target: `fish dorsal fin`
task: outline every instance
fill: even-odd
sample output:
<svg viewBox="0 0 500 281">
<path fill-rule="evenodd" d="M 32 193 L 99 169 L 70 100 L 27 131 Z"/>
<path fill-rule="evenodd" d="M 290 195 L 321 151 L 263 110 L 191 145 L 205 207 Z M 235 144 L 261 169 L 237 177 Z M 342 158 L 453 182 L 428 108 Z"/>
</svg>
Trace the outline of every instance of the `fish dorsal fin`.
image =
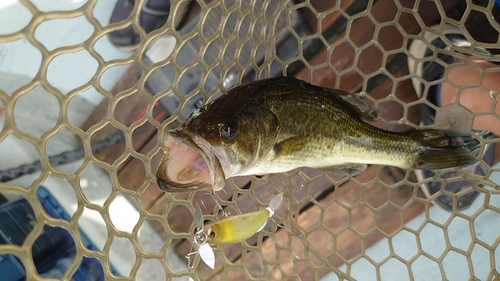
<svg viewBox="0 0 500 281">
<path fill-rule="evenodd" d="M 420 142 L 422 145 L 432 147 L 463 147 L 463 140 L 460 138 L 456 138 L 449 135 L 442 131 L 431 129 L 426 130 L 420 130 L 408 131 L 406 134 L 410 136 L 415 140 Z"/>
<path fill-rule="evenodd" d="M 372 121 L 374 122 L 379 120 L 379 116 L 377 111 L 376 110 L 371 108 L 365 103 L 361 97 L 357 96 L 341 90 L 333 90 L 336 95 L 340 98 L 347 103 L 351 105 L 354 111 L 359 114 L 360 117 L 368 121 Z"/>
</svg>

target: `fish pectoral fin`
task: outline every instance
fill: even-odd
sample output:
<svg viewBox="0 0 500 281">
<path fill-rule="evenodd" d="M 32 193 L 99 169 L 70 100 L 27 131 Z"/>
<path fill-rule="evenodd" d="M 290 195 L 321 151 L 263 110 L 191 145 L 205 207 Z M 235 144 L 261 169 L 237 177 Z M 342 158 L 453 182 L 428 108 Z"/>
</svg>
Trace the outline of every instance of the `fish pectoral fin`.
<svg viewBox="0 0 500 281">
<path fill-rule="evenodd" d="M 274 145 L 274 149 L 275 155 L 276 157 L 289 155 L 299 151 L 307 144 L 307 138 L 302 136 L 296 136 L 282 141 Z"/>
<path fill-rule="evenodd" d="M 378 112 L 374 109 L 370 108 L 364 101 L 361 97 L 354 95 L 348 93 L 340 90 L 335 90 L 336 94 L 344 101 L 350 104 L 356 112 L 357 113 L 359 114 L 360 118 L 364 119 L 368 121 L 379 121 L 379 117 Z"/>
<path fill-rule="evenodd" d="M 318 168 L 325 171 L 327 171 L 339 174 L 356 175 L 364 171 L 367 167 L 367 166 L 368 165 L 364 164 L 347 163 L 345 164 L 336 165 L 325 167 Z"/>
</svg>

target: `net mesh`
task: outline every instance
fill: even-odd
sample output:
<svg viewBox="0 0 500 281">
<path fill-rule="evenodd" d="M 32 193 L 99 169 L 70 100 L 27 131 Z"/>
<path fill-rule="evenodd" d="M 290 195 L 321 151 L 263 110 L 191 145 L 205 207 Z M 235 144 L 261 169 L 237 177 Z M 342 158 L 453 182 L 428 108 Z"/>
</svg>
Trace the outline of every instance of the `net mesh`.
<svg viewBox="0 0 500 281">
<path fill-rule="evenodd" d="M 21 245 L 0 245 L 0 255 L 13 254 L 22 264 L 29 280 L 42 280 L 33 262 L 32 245 L 46 230 L 44 226 L 66 229 L 76 243 L 76 255 L 64 277 L 71 278 L 86 256 L 96 258 L 103 264 L 106 279 L 136 279 L 145 263 L 158 263 L 167 279 L 238 280 L 312 280 L 327 276 L 333 280 L 365 280 L 363 276 L 376 280 L 448 279 L 456 273 L 475 280 L 497 280 L 500 269 L 500 186 L 490 179 L 500 170 L 481 159 L 482 174 L 468 170 L 448 169 L 440 172 L 456 171 L 452 178 L 419 178 L 412 172 L 390 167 L 371 166 L 360 175 L 344 177 L 308 168 L 260 177 L 243 177 L 231 179 L 220 196 L 224 206 L 234 215 L 264 208 L 273 195 L 281 191 L 285 194 L 284 204 L 277 211 L 276 221 L 284 225 L 269 224 L 264 230 L 242 243 L 214 247 L 217 267 L 212 271 L 197 259 L 193 269 L 174 270 L 169 262 L 172 248 L 182 257 L 190 251 L 193 229 L 194 203 L 204 201 L 206 219 L 219 219 L 215 205 L 201 193 L 166 194 L 159 191 L 154 176 L 162 150 L 162 131 L 185 119 L 190 110 L 188 101 L 200 98 L 203 105 L 229 85 L 276 75 L 291 75 L 315 84 L 361 94 L 381 114 L 381 121 L 373 125 L 392 131 L 403 131 L 413 128 L 439 128 L 471 131 L 472 121 L 478 116 L 500 117 L 495 110 L 497 93 L 484 86 L 479 86 L 492 96 L 492 106 L 475 114 L 457 102 L 442 112 L 426 98 L 430 87 L 447 80 L 447 72 L 439 79 L 429 82 L 418 73 L 418 67 L 432 60 L 448 68 L 466 65 L 477 69 L 472 60 L 499 61 L 500 27 L 493 13 L 498 9 L 493 1 L 329 1 L 212 1 L 206 2 L 171 1 L 171 13 L 165 25 L 147 35 L 140 25 L 139 13 L 142 1 L 137 0 L 131 18 L 114 24 L 103 23 L 94 18 L 97 0 L 89 0 L 69 10 L 43 10 L 39 2 L 23 0 L 22 5 L 33 17 L 18 31 L 0 36 L 0 44 L 26 39 L 40 55 L 40 62 L 33 79 L 10 94 L 0 90 L 0 105 L 4 121 L 0 136 L 0 145 L 13 137 L 32 147 L 41 163 L 41 172 L 32 177 L 27 187 L 11 182 L 0 183 L 1 193 L 21 196 L 29 202 L 35 214 L 34 228 Z M 458 180 L 468 180 L 479 193 L 473 208 L 462 211 L 454 209 L 445 216 L 436 215 L 431 200 L 422 194 L 420 184 L 438 181 L 443 185 Z M 62 90 L 52 84 L 48 72 L 59 56 L 80 52 L 95 62 L 95 74 L 72 89 Z M 56 112 L 55 123 L 36 134 L 24 131 L 16 114 L 18 104 L 41 86 L 53 102 L 51 107 L 42 110 Z M 48 21 L 79 18 L 94 29 L 86 40 L 55 47 L 37 37 L 37 30 Z M 54 218 L 45 212 L 37 197 L 39 186 L 48 184 L 49 179 L 63 181 L 75 200 L 75 210 L 68 221 Z M 85 156 L 78 168 L 70 172 L 50 164 L 50 141 L 63 133 L 77 138 L 84 146 Z M 93 88 L 104 97 L 104 114 L 84 130 L 70 120 L 72 99 Z M 122 58 L 109 58 L 99 52 L 99 43 L 107 34 L 133 25 L 142 40 L 136 52 Z M 84 213 L 91 214 L 104 223 L 107 240 L 98 250 L 86 247 L 77 228 Z M 131 231 L 121 230 L 109 215 L 120 195 L 134 205 L 139 215 Z M 122 131 L 125 136 L 125 144 L 113 149 L 114 157 L 111 162 L 92 152 L 91 144 L 113 131 Z M 109 91 L 103 85 L 107 71 L 122 65 L 141 73 L 130 85 Z M 154 63 L 147 60 L 145 53 L 154 40 L 165 34 L 173 36 L 176 42 L 171 55 Z M 112 272 L 112 247 L 120 241 L 132 249 L 130 274 Z M 109 196 L 98 202 L 93 199 L 84 179 L 92 175 L 91 169 L 109 176 Z M 174 74 L 168 86 L 152 96 L 145 82 L 163 68 L 171 68 Z M 163 237 L 163 247 L 152 250 L 145 249 L 141 232 L 145 224 L 153 226 Z M 163 121 L 155 120 L 154 105 L 166 96 L 177 102 L 175 112 Z M 135 99 L 147 108 L 145 116 L 132 121 L 121 114 L 126 103 Z M 190 29 L 174 28 L 187 4 L 192 14 L 199 10 L 199 16 Z M 471 45 L 457 46 L 445 35 L 448 25 L 457 27 Z M 500 140 L 473 131 L 472 137 L 478 141 L 480 155 Z M 435 123 L 421 124 L 419 108 L 423 103 L 438 111 Z M 432 52 L 426 57 L 414 56 L 408 49 L 411 43 L 419 40 Z M 152 135 L 144 147 L 137 147 L 134 133 L 145 127 Z M 197 84 L 187 90 L 179 85 L 198 68 Z M 195 55 L 191 61 L 177 55 L 191 41 Z M 433 34 L 445 43 L 446 48 L 434 46 L 426 34 Z M 481 80 L 488 73 L 500 71 L 500 66 L 480 71 Z M 476 85 L 455 86 L 458 94 Z M 415 93 L 413 83 L 422 86 L 422 93 Z M 453 62 L 445 62 L 442 55 L 454 58 Z M 458 195 L 442 190 L 455 200 Z M 407 68 L 408 57 L 414 66 Z M 298 30 L 306 23 L 309 29 Z M 470 27 L 481 21 L 480 27 Z"/>
</svg>

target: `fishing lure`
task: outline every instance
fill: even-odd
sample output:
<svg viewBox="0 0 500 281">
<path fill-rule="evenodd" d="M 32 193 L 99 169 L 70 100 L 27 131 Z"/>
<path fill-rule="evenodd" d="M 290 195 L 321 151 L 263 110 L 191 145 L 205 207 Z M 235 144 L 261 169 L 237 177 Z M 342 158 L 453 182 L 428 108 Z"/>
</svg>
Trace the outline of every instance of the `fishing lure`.
<svg viewBox="0 0 500 281">
<path fill-rule="evenodd" d="M 266 224 L 268 219 L 272 217 L 275 211 L 281 203 L 283 198 L 283 193 L 280 193 L 272 198 L 267 208 L 261 210 L 239 215 L 231 216 L 222 219 L 216 222 L 208 224 L 204 226 L 203 221 L 203 217 L 199 206 L 197 203 L 194 218 L 196 228 L 193 241 L 193 247 L 197 250 L 189 253 L 186 257 L 190 267 L 190 256 L 199 254 L 201 259 L 211 268 L 214 269 L 215 263 L 215 256 L 210 244 L 230 244 L 240 242 L 246 240 L 256 233 L 262 230 Z"/>
</svg>

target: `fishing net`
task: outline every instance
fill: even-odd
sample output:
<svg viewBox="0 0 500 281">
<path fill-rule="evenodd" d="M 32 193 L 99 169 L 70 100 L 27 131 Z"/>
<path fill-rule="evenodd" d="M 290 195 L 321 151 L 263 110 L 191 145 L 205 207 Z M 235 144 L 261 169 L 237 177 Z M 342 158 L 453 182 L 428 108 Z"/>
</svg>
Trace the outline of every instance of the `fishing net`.
<svg viewBox="0 0 500 281">
<path fill-rule="evenodd" d="M 2 169 L 19 167 L 26 175 L 22 184 L 17 180 L 1 180 L 0 191 L 8 197 L 21 196 L 32 207 L 31 230 L 24 241 L 0 244 L 0 263 L 13 256 L 23 266 L 29 280 L 43 280 L 34 260 L 35 244 L 50 231 L 63 229 L 74 241 L 74 254 L 60 275 L 69 280 L 88 259 L 99 260 L 106 279 L 141 280 L 276 280 L 464 280 L 498 280 L 500 269 L 500 196 L 498 154 L 487 148 L 500 143 L 498 137 L 470 130 L 476 116 L 500 117 L 494 110 L 498 94 L 481 85 L 490 94 L 493 107 L 475 114 L 457 102 L 441 110 L 426 97 L 429 89 L 447 79 L 447 72 L 433 81 L 418 74 L 418 67 L 432 60 L 445 69 L 465 65 L 479 70 L 472 60 L 499 62 L 500 30 L 498 8 L 493 1 L 428 1 L 410 0 L 280 1 L 276 0 L 212 1 L 171 1 L 170 15 L 165 25 L 147 35 L 140 25 L 139 14 L 143 1 L 137 0 L 130 19 L 112 24 L 95 18 L 98 0 L 77 1 L 68 9 L 47 9 L 41 1 L 23 1 L 16 5 L 29 20 L 16 22 L 19 29 L 0 35 L 2 46 L 19 41 L 29 43 L 39 58 L 27 82 L 12 90 L 8 80 L 2 80 L 0 95 L 0 146 L 6 147 L 21 143 L 24 152 L 32 156 L 33 164 L 3 160 Z M 464 134 L 476 141 L 479 166 L 468 169 L 451 168 L 434 173 L 428 178 L 415 177 L 415 172 L 391 167 L 370 166 L 365 172 L 355 176 L 343 176 L 308 168 L 299 169 L 281 174 L 232 178 L 218 195 L 224 208 L 235 215 L 265 208 L 275 193 L 284 192 L 284 202 L 266 228 L 242 243 L 214 247 L 216 262 L 214 271 L 195 258 L 192 268 L 173 266 L 174 259 L 187 263 L 184 257 L 190 250 L 194 231 L 193 218 L 196 203 L 201 203 L 207 221 L 222 218 L 213 200 L 202 192 L 168 194 L 157 189 L 155 174 L 162 151 L 162 132 L 185 120 L 190 111 L 235 85 L 257 79 L 282 75 L 294 76 L 320 86 L 342 89 L 361 96 L 380 113 L 381 119 L 374 126 L 393 131 L 438 127 Z M 436 182 L 441 186 L 461 180 L 468 181 L 479 194 L 469 209 L 444 211 L 430 203 L 440 194 L 447 194 L 456 201 L 459 195 L 443 190 L 429 198 L 422 194 L 420 184 Z M 112 58 L 100 50 L 108 33 L 133 25 L 142 40 L 136 52 Z M 45 211 L 39 199 L 43 186 L 50 188 L 53 182 L 61 183 L 73 202 L 66 218 L 57 218 Z M 47 25 L 63 27 L 68 20 L 80 20 L 82 25 L 94 27 L 84 40 L 58 45 L 37 35 L 44 32 L 57 36 Z M 74 88 L 61 89 L 50 75 L 51 69 L 68 54 L 80 54 L 80 59 L 94 62 L 91 76 L 80 75 L 77 65 L 67 64 L 68 74 L 58 78 L 74 81 Z M 86 123 L 72 117 L 73 112 L 86 109 L 76 106 L 75 100 L 91 91 L 102 97 L 101 114 Z M 136 208 L 126 220 L 133 222 L 131 229 L 120 228 L 120 221 L 113 219 L 113 212 L 128 214 L 126 209 L 116 210 L 115 203 L 123 199 Z M 66 149 L 64 140 L 78 140 L 81 148 L 63 156 L 80 160 L 75 168 L 66 168 L 57 156 Z M 127 68 L 120 87 L 105 86 L 108 69 Z M 173 38 L 173 50 L 153 54 L 151 50 L 166 33 Z M 445 36 L 449 26 L 457 28 L 470 45 L 455 45 L 452 37 Z M 95 231 L 107 237 L 103 243 L 90 247 L 78 229 L 84 229 L 91 241 Z M 420 40 L 430 53 L 420 58 L 409 51 L 411 43 Z M 147 227 L 160 234 L 160 248 L 147 247 Z M 435 121 L 421 123 L 421 104 L 436 110 Z M 127 268 L 113 262 L 121 253 L 118 248 L 128 249 Z M 32 117 L 22 119 L 23 104 L 36 104 Z M 500 66 L 480 71 L 480 76 L 500 71 Z M 41 90 L 47 103 L 37 100 L 34 90 Z M 38 126 L 38 119 L 51 119 L 50 126 Z M 95 198 L 95 190 L 106 190 L 107 196 Z M 168 112 L 155 114 L 159 102 Z M 430 38 L 440 38 L 443 46 L 436 46 Z M 456 86 L 458 93 L 475 85 Z M 2 159 L 17 159 L 18 155 L 1 155 Z M 423 88 L 422 93 L 416 93 L 413 82 Z M 491 162 L 480 157 L 493 154 Z M 106 182 L 94 180 L 105 175 Z M 84 222 L 89 216 L 95 225 Z M 2 59 L 10 54 L 0 51 Z"/>
</svg>

